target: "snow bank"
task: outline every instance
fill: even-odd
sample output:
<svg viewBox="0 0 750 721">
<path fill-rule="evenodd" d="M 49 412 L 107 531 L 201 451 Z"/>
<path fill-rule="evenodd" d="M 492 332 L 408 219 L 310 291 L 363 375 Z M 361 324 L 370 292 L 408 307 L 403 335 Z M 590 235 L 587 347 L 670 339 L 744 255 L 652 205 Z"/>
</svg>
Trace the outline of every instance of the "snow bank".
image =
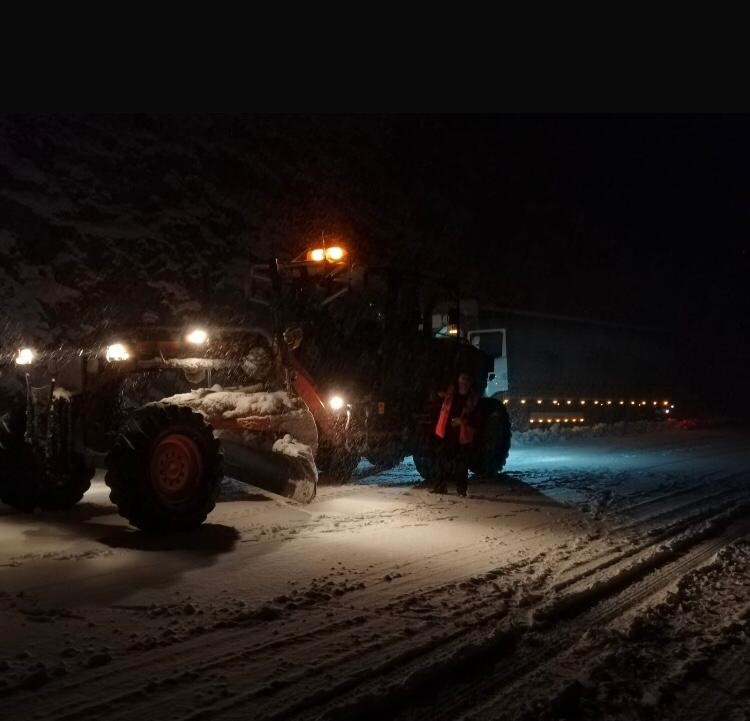
<svg viewBox="0 0 750 721">
<path fill-rule="evenodd" d="M 621 421 L 613 423 L 601 423 L 584 426 L 569 426 L 555 423 L 546 428 L 533 428 L 526 431 L 513 431 L 512 441 L 515 446 L 535 445 L 566 440 L 642 434 L 671 430 L 673 426 L 663 421 L 640 420 L 642 421 Z"/>
</svg>

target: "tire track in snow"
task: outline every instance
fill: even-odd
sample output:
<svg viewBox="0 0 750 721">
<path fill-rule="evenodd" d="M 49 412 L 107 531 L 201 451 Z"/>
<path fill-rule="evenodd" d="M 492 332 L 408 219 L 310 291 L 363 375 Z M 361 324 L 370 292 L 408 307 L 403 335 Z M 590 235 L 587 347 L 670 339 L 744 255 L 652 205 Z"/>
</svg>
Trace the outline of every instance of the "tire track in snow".
<svg viewBox="0 0 750 721">
<path fill-rule="evenodd" d="M 388 659 L 373 669 L 368 665 L 364 676 L 348 681 L 346 687 L 355 691 L 364 681 L 371 681 L 373 673 L 386 674 L 412 660 L 420 660 L 423 656 L 432 654 L 449 644 L 454 643 L 458 649 L 465 646 L 472 629 L 461 628 L 443 638 L 419 644 L 410 643 L 403 653 L 397 656 L 398 663 L 393 659 Z M 117 714 L 112 704 L 124 703 L 137 698 L 145 692 L 142 687 L 130 690 L 120 697 L 112 696 L 103 700 L 94 707 L 60 710 L 68 714 L 56 716 L 65 719 L 86 718 L 106 710 L 109 717 L 116 718 Z M 199 654 L 204 662 L 199 669 L 189 667 L 181 681 L 188 682 L 196 678 L 195 674 L 215 668 L 222 668 L 236 664 L 249 654 L 260 651 L 261 647 L 254 648 L 251 644 L 234 653 L 221 655 L 207 660 L 202 649 Z M 250 691 L 239 700 L 235 699 L 225 705 L 213 706 L 200 712 L 207 714 L 221 713 L 235 707 L 239 703 L 246 703 L 252 698 L 268 692 L 267 684 L 261 682 L 254 690 Z M 275 647 L 281 649 L 293 644 L 300 644 L 311 637 L 309 632 L 304 634 L 281 639 Z M 323 639 L 320 643 L 330 644 L 331 640 L 329 632 L 337 628 L 339 624 L 332 624 L 329 629 L 321 629 Z M 173 680 L 165 685 L 173 695 L 177 689 L 173 686 L 180 681 L 180 677 L 168 677 Z M 347 690 L 335 684 L 332 692 L 334 697 Z M 477 625 L 483 628 L 492 615 L 481 618 Z M 173 655 L 167 651 L 159 655 L 163 661 Z M 347 660 L 343 656 L 333 660 L 334 665 Z M 298 674 L 297 682 L 305 681 L 306 674 Z M 89 679 L 101 684 L 103 675 Z M 153 693 L 149 701 L 149 708 L 153 708 Z M 184 666 L 185 658 L 180 658 L 180 666 Z M 318 701 L 323 702 L 330 699 L 322 699 L 318 693 Z M 455 586 L 459 578 L 447 586 Z M 307 699 L 304 704 L 309 705 L 313 699 Z M 426 591 L 417 595 L 424 598 Z M 173 668 L 175 659 L 171 659 Z M 133 712 L 129 707 L 127 713 Z M 503 610 L 499 615 L 505 615 Z"/>
<path fill-rule="evenodd" d="M 298 620 L 296 626 L 303 626 L 305 630 L 294 630 L 271 640 L 258 639 L 237 649 L 237 635 L 252 636 L 257 625 L 251 618 L 244 628 L 221 629 L 201 634 L 196 638 L 163 648 L 137 653 L 136 658 L 127 658 L 102 670 L 78 672 L 75 679 L 55 691 L 56 696 L 72 696 L 84 692 L 89 688 L 108 689 L 106 695 L 94 701 L 75 701 L 57 706 L 52 715 L 60 719 L 92 718 L 105 711 L 110 715 L 118 704 L 128 704 L 127 714 L 133 713 L 129 705 L 150 695 L 149 708 L 154 703 L 153 694 L 146 694 L 148 682 L 133 684 L 130 674 L 142 675 L 152 670 L 168 676 L 171 669 L 177 669 L 177 677 L 182 672 L 189 672 L 182 680 L 190 681 L 196 674 L 237 664 L 249 655 L 292 647 L 301 647 L 311 640 L 323 639 L 328 644 L 339 630 L 346 632 L 352 627 L 348 621 L 332 622 L 312 613 L 308 620 Z M 389 607 L 410 598 L 418 602 L 426 595 L 439 593 L 441 589 L 453 589 L 472 576 L 468 574 L 453 577 L 449 582 L 427 587 L 420 582 L 422 590 L 419 594 L 402 593 L 380 607 L 388 613 Z M 356 602 L 365 607 L 370 604 L 370 596 L 378 596 L 374 584 L 396 586 L 397 580 L 387 584 L 382 579 L 382 569 L 375 569 L 370 574 L 366 590 L 348 594 L 347 603 Z M 456 549 L 433 554 L 432 558 L 442 562 L 437 569 L 433 566 L 425 569 L 418 575 L 428 579 L 440 574 L 441 568 L 452 569 L 456 564 Z M 502 564 L 485 570 L 486 575 L 494 577 L 505 574 L 506 566 L 513 572 L 528 574 L 528 570 L 538 559 L 531 558 Z M 373 611 L 345 609 L 335 602 L 330 601 L 322 605 L 322 611 L 334 609 L 337 614 L 352 616 L 372 615 Z M 465 555 L 474 556 L 479 543 L 471 543 L 460 549 Z M 206 645 L 219 649 L 221 653 L 206 653 Z M 406 586 L 415 582 L 406 575 L 402 580 Z M 18 700 L 24 706 L 29 703 L 27 698 Z M 16 705 L 11 703 L 5 706 L 10 710 Z M 401 562 L 400 566 L 403 570 L 408 565 Z"/>
<path fill-rule="evenodd" d="M 555 663 L 558 656 L 574 645 L 588 630 L 613 621 L 627 611 L 668 587 L 686 573 L 703 564 L 724 546 L 750 533 L 750 523 L 744 518 L 735 523 L 731 519 L 750 512 L 750 507 L 746 506 L 729 518 L 727 527 L 720 520 L 715 527 L 682 542 L 670 553 L 661 558 L 646 559 L 642 564 L 603 584 L 591 594 L 582 594 L 569 598 L 563 597 L 559 605 L 540 615 L 540 623 L 536 628 L 547 633 L 541 649 L 515 655 L 513 669 L 494 673 L 473 683 L 464 684 L 460 689 L 452 688 L 446 698 L 440 700 L 430 713 L 421 712 L 407 717 L 415 719 L 456 719 L 470 714 L 472 718 L 496 718 L 501 709 L 509 708 L 513 699 L 523 695 L 523 684 L 526 678 Z M 714 538 L 706 538 L 716 531 L 720 534 Z M 486 699 L 479 704 L 475 703 L 478 698 Z"/>
<path fill-rule="evenodd" d="M 366 719 L 387 717 L 416 719 L 456 719 L 476 706 L 476 699 L 492 697 L 501 688 L 499 706 L 505 697 L 520 693 L 516 687 L 526 676 L 554 660 L 590 628 L 606 623 L 668 586 L 687 571 L 703 563 L 724 545 L 750 532 L 750 523 L 743 518 L 735 524 L 734 519 L 750 513 L 750 505 L 719 517 L 661 554 L 647 557 L 585 593 L 562 597 L 543 611 L 532 609 L 540 614 L 524 626 L 509 625 L 493 637 L 487 638 L 472 647 L 459 643 L 452 654 L 446 654 L 443 661 L 412 670 L 411 678 L 405 679 L 407 669 L 400 669 L 401 679 L 392 679 L 389 687 L 361 701 L 349 698 L 349 704 L 341 704 L 305 717 L 331 719 L 355 717 Z M 467 665 L 486 670 L 511 654 L 530 630 L 546 635 L 540 647 L 535 644 L 529 649 L 513 655 L 513 668 L 459 684 L 451 683 Z"/>
</svg>

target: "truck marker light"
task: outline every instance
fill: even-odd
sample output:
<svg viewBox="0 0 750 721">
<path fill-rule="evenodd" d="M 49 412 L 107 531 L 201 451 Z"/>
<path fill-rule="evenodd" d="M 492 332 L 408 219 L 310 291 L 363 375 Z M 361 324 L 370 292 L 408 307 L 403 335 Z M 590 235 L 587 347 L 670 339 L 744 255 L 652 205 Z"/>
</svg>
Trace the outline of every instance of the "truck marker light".
<svg viewBox="0 0 750 721">
<path fill-rule="evenodd" d="M 34 353 L 32 349 L 28 348 L 19 349 L 18 354 L 15 358 L 15 363 L 18 365 L 29 365 L 33 362 L 34 358 Z"/>
<path fill-rule="evenodd" d="M 204 343 L 208 340 L 208 335 L 206 331 L 202 329 L 195 329 L 186 336 L 186 340 L 190 343 L 196 345 L 200 345 Z"/>
<path fill-rule="evenodd" d="M 114 343 L 116 344 L 109 345 L 106 350 L 106 360 L 110 362 L 115 361 L 125 361 L 129 359 L 130 355 L 125 346 L 120 343 Z"/>
</svg>

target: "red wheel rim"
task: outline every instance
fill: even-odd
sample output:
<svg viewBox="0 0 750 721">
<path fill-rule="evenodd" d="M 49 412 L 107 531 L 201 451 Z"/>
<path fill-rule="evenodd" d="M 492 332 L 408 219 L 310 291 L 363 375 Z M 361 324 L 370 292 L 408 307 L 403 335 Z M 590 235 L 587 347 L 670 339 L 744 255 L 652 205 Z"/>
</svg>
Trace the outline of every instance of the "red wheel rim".
<svg viewBox="0 0 750 721">
<path fill-rule="evenodd" d="M 157 492 L 166 500 L 173 502 L 178 502 L 188 497 L 199 484 L 202 473 L 202 461 L 200 452 L 195 442 L 187 436 L 180 434 L 170 434 L 161 439 L 153 451 L 150 466 L 150 474 L 152 483 Z"/>
</svg>

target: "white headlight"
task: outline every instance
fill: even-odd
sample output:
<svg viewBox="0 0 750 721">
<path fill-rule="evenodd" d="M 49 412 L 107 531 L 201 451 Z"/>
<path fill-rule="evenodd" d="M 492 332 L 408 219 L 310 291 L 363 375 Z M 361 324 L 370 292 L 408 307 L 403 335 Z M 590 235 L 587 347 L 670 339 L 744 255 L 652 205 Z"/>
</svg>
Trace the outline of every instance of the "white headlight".
<svg viewBox="0 0 750 721">
<path fill-rule="evenodd" d="M 344 399 L 338 395 L 334 395 L 329 398 L 329 405 L 332 410 L 336 411 L 340 410 L 344 407 L 345 403 Z"/>
<path fill-rule="evenodd" d="M 124 361 L 129 359 L 130 355 L 126 347 L 120 343 L 114 343 L 116 344 L 109 345 L 106 350 L 106 361 Z"/>
<path fill-rule="evenodd" d="M 186 336 L 186 340 L 190 343 L 197 345 L 203 344 L 207 341 L 208 337 L 207 332 L 201 329 L 195 329 Z"/>
<path fill-rule="evenodd" d="M 28 348 L 19 349 L 18 354 L 15 358 L 15 363 L 18 365 L 29 365 L 33 362 L 34 358 L 34 353 L 32 349 Z"/>
</svg>

